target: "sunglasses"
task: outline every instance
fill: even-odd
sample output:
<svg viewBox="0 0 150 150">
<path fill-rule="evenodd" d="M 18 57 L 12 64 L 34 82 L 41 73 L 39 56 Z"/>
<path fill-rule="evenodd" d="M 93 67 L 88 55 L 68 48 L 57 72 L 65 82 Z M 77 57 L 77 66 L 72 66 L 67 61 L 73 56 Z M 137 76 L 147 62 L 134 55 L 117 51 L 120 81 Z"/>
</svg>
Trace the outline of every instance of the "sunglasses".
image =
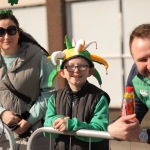
<svg viewBox="0 0 150 150">
<path fill-rule="evenodd" d="M 17 27 L 12 25 L 13 26 L 10 26 L 5 29 L 1 27 L 0 28 L 0 37 L 3 37 L 6 33 L 11 36 L 16 34 L 18 30 Z"/>
</svg>

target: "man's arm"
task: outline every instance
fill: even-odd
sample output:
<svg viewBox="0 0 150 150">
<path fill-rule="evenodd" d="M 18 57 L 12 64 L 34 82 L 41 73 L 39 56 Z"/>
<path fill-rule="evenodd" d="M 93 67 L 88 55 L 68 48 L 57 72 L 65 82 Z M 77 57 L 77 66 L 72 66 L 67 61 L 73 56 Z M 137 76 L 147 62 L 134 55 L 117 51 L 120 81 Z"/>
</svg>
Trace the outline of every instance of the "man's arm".
<svg viewBox="0 0 150 150">
<path fill-rule="evenodd" d="M 139 136 L 141 135 L 143 136 L 141 128 L 140 129 L 140 124 L 141 122 L 148 110 L 147 106 L 143 104 L 141 100 L 137 97 L 136 92 L 135 94 L 135 111 L 136 115 L 130 115 L 122 117 L 121 117 L 108 126 L 108 131 L 111 135 L 112 136 L 117 139 L 122 140 L 136 141 L 140 141 L 140 140 Z M 138 74 L 138 72 L 137 68 L 135 64 L 134 63 L 129 74 L 127 82 L 127 86 L 133 86 L 132 81 L 134 77 Z M 138 119 L 133 119 L 135 117 Z"/>
<path fill-rule="evenodd" d="M 140 121 L 132 119 L 137 115 L 133 114 L 135 115 L 130 115 L 122 117 L 121 117 L 108 126 L 108 131 L 111 135 L 112 136 L 117 139 L 122 140 L 133 140 L 131 141 L 136 140 L 137 142 L 139 134 L 141 130 L 140 127 L 139 122 Z M 135 64 L 134 63 L 129 74 L 127 82 L 127 86 L 133 86 L 132 81 L 132 80 L 138 73 L 138 72 L 137 68 Z"/>
</svg>

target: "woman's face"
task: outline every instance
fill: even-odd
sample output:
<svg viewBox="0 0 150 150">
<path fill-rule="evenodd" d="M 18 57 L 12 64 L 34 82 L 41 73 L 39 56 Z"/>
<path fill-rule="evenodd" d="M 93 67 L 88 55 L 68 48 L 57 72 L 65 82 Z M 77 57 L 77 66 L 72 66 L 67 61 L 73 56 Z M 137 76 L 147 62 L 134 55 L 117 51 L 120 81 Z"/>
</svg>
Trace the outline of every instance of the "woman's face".
<svg viewBox="0 0 150 150">
<path fill-rule="evenodd" d="M 15 31 L 13 32 L 12 30 L 15 30 L 16 25 L 15 24 L 12 20 L 8 19 L 2 19 L 4 20 L 0 20 L 0 32 L 3 31 L 5 30 L 3 29 L 7 29 L 8 32 L 8 28 L 10 31 L 11 29 L 11 31 L 7 33 L 6 30 L 4 35 L 0 33 L 0 46 L 1 54 L 3 55 L 10 56 L 14 54 L 18 51 L 18 46 L 19 34 L 18 29 L 16 33 Z M 12 33 L 15 35 L 10 34 Z"/>
</svg>

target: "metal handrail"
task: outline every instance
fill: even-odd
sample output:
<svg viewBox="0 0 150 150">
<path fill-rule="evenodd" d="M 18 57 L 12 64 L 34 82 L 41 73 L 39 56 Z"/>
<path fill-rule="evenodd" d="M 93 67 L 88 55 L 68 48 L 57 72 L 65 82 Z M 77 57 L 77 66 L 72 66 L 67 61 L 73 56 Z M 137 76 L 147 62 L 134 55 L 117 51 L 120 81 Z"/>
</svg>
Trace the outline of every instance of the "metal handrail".
<svg viewBox="0 0 150 150">
<path fill-rule="evenodd" d="M 15 139 L 13 133 L 4 123 L 0 122 L 0 131 L 2 131 L 1 134 L 3 134 L 3 130 L 5 134 L 6 132 L 6 134 L 8 137 L 8 138 L 10 145 L 10 149 L 12 150 L 16 150 L 17 148 Z"/>
<path fill-rule="evenodd" d="M 81 129 L 75 132 L 62 132 L 58 131 L 51 127 L 42 127 L 38 129 L 33 132 L 30 137 L 27 145 L 27 150 L 32 150 L 32 146 L 34 142 L 34 141 L 38 136 L 40 134 L 43 132 L 45 132 L 57 134 L 71 135 L 78 136 L 90 137 L 93 138 L 91 137 L 96 138 L 102 138 L 107 139 L 114 140 L 114 139 L 108 132 L 104 131 L 91 130 Z"/>
</svg>

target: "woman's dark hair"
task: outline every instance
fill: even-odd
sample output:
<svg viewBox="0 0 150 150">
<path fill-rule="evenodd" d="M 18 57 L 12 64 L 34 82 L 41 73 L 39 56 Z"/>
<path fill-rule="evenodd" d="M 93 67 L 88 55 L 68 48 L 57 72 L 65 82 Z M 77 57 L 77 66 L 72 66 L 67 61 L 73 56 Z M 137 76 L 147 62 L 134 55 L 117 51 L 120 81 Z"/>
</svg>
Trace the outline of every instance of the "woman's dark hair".
<svg viewBox="0 0 150 150">
<path fill-rule="evenodd" d="M 20 28 L 19 23 L 15 16 L 13 14 L 7 13 L 3 13 L 5 14 L 0 14 L 0 20 L 7 19 L 8 19 L 12 20 L 15 24 L 20 34 L 20 37 L 18 42 L 19 44 L 23 42 L 28 42 L 38 45 L 48 56 L 49 54 L 35 39 L 29 34 L 25 32 Z"/>
</svg>

